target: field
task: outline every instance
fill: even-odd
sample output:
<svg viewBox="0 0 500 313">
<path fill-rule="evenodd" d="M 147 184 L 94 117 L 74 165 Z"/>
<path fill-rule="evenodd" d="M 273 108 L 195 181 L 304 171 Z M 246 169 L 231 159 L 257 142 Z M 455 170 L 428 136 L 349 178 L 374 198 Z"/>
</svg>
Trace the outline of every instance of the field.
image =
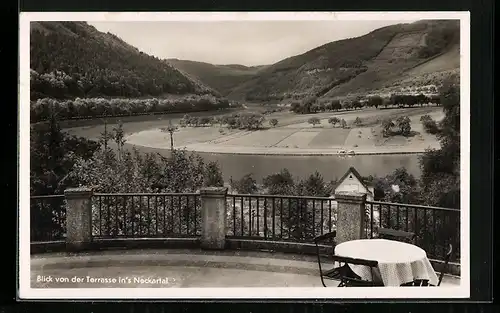
<svg viewBox="0 0 500 313">
<path fill-rule="evenodd" d="M 190 127 L 180 128 L 174 135 L 174 144 L 176 148 L 192 151 L 215 153 L 249 154 L 308 155 L 332 155 L 339 154 L 340 150 L 351 151 L 356 154 L 415 153 L 420 153 L 429 148 L 439 148 L 439 143 L 435 136 L 425 133 L 420 122 L 420 117 L 425 114 L 429 114 L 436 120 L 440 120 L 444 116 L 440 107 L 424 107 L 422 108 L 378 110 L 372 109 L 334 113 L 323 113 L 311 115 L 298 115 L 288 112 L 279 112 L 268 115 L 265 119 L 277 118 L 279 122 L 277 127 L 254 131 L 222 129 L 218 126 L 206 127 Z M 157 123 L 148 122 L 146 129 L 140 130 L 135 124 L 133 133 L 127 130 L 127 123 L 124 127 L 127 134 L 127 142 L 133 145 L 164 149 L 168 149 L 170 145 L 169 134 L 160 130 L 162 122 Z M 397 135 L 386 138 L 382 136 L 380 121 L 386 118 L 394 119 L 401 115 L 409 116 L 411 121 L 412 135 L 408 137 Z M 349 128 L 345 129 L 327 123 L 330 116 L 337 116 L 346 120 Z M 321 121 L 320 125 L 313 126 L 306 121 L 312 116 L 318 117 Z M 353 125 L 357 116 L 363 121 L 360 125 Z"/>
</svg>

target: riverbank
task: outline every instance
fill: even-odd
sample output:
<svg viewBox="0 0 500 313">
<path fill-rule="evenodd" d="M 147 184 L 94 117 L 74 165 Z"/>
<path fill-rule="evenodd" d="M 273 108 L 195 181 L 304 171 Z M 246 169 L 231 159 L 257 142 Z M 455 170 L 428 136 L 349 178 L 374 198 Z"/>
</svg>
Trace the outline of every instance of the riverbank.
<svg viewBox="0 0 500 313">
<path fill-rule="evenodd" d="M 192 152 L 207 153 L 230 155 L 272 156 L 329 156 L 350 157 L 358 155 L 415 155 L 422 154 L 427 150 L 422 148 L 400 147 L 384 147 L 372 149 L 358 149 L 341 153 L 338 148 L 332 149 L 313 149 L 291 148 L 268 147 L 266 148 L 242 146 L 220 146 L 213 144 L 205 144 L 201 143 L 184 146 L 176 146 L 175 149 L 184 150 Z M 128 143 L 138 147 L 145 147 L 166 150 L 171 150 L 167 143 L 154 146 L 138 144 L 127 138 Z M 439 147 L 428 146 L 429 149 L 438 149 Z"/>
</svg>

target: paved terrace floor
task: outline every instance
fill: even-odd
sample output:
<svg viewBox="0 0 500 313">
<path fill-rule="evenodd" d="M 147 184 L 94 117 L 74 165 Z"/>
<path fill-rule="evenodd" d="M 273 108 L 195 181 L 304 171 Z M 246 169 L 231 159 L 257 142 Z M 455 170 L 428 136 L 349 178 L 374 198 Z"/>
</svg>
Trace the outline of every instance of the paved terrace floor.
<svg viewBox="0 0 500 313">
<path fill-rule="evenodd" d="M 217 287 L 322 287 L 316 257 L 310 256 L 264 252 L 236 251 L 177 250 L 169 249 L 167 250 L 129 250 L 92 252 L 75 254 L 63 253 L 48 253 L 31 256 L 31 288 L 37 288 L 146 288 Z M 460 277 L 445 276 L 440 287 L 460 285 Z M 338 286 L 338 281 L 327 281 L 328 285 L 334 287 Z M 80 282 L 71 281 L 73 277 L 80 277 Z M 117 280 L 105 282 L 102 278 Z M 67 281 L 56 281 L 57 278 L 67 279 Z"/>
</svg>

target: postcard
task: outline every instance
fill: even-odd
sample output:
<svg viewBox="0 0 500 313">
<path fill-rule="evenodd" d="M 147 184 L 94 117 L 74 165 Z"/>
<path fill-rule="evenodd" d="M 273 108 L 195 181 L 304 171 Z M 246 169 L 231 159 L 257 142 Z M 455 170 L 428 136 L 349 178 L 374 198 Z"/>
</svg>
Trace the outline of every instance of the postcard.
<svg viewBox="0 0 500 313">
<path fill-rule="evenodd" d="M 19 298 L 29 299 L 343 299 L 468 298 L 470 293 L 469 200 L 469 108 L 470 18 L 468 12 L 115 12 L 20 12 L 19 191 Z"/>
</svg>

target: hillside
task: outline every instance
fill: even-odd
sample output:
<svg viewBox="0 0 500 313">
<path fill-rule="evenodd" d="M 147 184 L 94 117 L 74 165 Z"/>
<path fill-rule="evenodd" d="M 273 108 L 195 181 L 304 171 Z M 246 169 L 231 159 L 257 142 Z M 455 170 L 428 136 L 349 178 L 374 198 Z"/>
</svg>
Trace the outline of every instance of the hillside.
<svg viewBox="0 0 500 313">
<path fill-rule="evenodd" d="M 199 95 L 207 94 L 218 95 L 216 91 L 189 77 L 156 57 L 145 54 L 122 40 L 113 34 L 101 32 L 84 22 L 31 22 L 30 35 L 31 99 L 35 100 L 48 97 L 59 99 L 92 98 L 101 97 L 107 98 L 112 97 L 138 98 L 143 97 L 162 97 L 166 95 L 182 95 L 186 94 Z"/>
<path fill-rule="evenodd" d="M 392 93 L 408 87 L 419 86 L 423 92 L 434 85 L 438 85 L 447 76 L 459 71 L 459 21 L 421 21 L 410 24 L 399 24 L 378 29 L 364 36 L 329 43 L 297 56 L 291 57 L 262 69 L 253 77 L 232 89 L 228 94 L 228 98 L 252 101 L 291 101 L 313 96 L 329 99 L 363 95 L 371 93 Z"/>
<path fill-rule="evenodd" d="M 219 92 L 224 95 L 228 94 L 230 90 L 248 80 L 258 73 L 264 66 L 257 66 L 249 67 L 235 64 L 225 65 L 216 65 L 208 63 L 185 60 L 173 59 L 168 59 L 167 62 L 178 69 L 179 69 L 198 79 Z"/>
</svg>

